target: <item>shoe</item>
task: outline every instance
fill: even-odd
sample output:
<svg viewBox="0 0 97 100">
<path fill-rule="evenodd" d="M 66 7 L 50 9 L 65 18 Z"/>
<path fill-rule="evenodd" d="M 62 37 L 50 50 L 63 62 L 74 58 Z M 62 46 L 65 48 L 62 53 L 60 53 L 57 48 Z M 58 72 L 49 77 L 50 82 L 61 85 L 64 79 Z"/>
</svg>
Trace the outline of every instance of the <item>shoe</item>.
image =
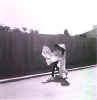
<svg viewBox="0 0 97 100">
<path fill-rule="evenodd" d="M 52 76 L 46 80 L 50 81 L 54 80 L 54 77 Z"/>
</svg>

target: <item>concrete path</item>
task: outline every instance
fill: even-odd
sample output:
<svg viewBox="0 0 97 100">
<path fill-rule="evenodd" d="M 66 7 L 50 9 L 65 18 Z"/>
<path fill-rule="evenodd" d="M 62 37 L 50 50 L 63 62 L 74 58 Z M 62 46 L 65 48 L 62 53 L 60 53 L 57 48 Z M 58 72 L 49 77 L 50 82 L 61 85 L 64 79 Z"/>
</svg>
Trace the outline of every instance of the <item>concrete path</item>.
<svg viewBox="0 0 97 100">
<path fill-rule="evenodd" d="M 68 78 L 67 81 L 71 84 L 68 86 L 63 86 L 59 83 L 61 82 L 56 82 L 42 83 L 50 76 L 45 76 L 34 78 L 27 79 L 14 82 L 4 83 L 0 84 L 0 100 L 97 100 L 97 67 L 92 67 L 94 68 L 88 68 L 86 69 L 73 71 L 69 72 Z"/>
</svg>

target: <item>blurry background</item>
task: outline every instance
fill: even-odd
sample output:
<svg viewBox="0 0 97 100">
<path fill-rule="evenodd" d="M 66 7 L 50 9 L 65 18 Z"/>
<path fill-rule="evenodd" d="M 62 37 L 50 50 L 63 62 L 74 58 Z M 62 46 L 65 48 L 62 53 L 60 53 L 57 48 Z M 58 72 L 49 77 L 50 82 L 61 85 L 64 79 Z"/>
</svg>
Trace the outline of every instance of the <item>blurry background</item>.
<svg viewBox="0 0 97 100">
<path fill-rule="evenodd" d="M 20 76 L 31 74 L 41 73 L 51 71 L 51 68 L 48 66 L 47 65 L 45 60 L 41 54 L 43 45 L 47 45 L 48 46 L 52 49 L 54 44 L 57 43 L 65 43 L 66 45 L 67 50 L 66 61 L 67 62 L 66 67 L 69 68 L 67 69 L 72 68 L 89 65 L 96 64 L 96 60 L 97 52 L 96 54 L 97 46 L 97 37 L 94 37 L 95 35 L 95 30 L 91 30 L 90 32 L 82 34 L 83 35 L 70 36 L 70 33 L 69 35 L 68 30 L 64 30 L 64 34 L 50 35 L 44 34 L 40 34 L 38 33 L 40 32 L 31 30 L 28 34 L 28 32 L 26 32 L 26 28 L 22 28 L 25 30 L 23 31 L 22 32 L 19 28 L 11 29 L 7 26 L 0 26 L 0 78 L 6 78 Z M 93 34 L 94 34 L 94 35 L 90 35 Z"/>
<path fill-rule="evenodd" d="M 72 0 L 74 1 L 68 0 L 4 0 L 0 0 L 0 79 L 5 78 L 20 76 L 31 74 L 47 72 L 51 70 L 46 64 L 45 59 L 41 56 L 41 52 L 43 45 L 47 45 L 52 49 L 53 44 L 56 43 L 64 43 L 66 44 L 67 52 L 66 61 L 67 59 L 67 64 L 66 66 L 68 69 L 87 65 L 96 64 L 96 60 L 97 52 L 96 54 L 97 46 L 97 16 L 96 11 L 97 7 L 96 4 L 96 0 Z"/>
</svg>

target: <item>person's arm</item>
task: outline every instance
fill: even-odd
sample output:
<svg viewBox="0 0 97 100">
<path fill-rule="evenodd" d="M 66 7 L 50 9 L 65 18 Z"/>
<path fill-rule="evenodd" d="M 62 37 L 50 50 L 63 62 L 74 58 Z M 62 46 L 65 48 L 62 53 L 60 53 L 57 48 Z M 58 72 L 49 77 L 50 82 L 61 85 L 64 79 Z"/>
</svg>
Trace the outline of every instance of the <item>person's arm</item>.
<svg viewBox="0 0 97 100">
<path fill-rule="evenodd" d="M 42 56 L 45 58 L 50 58 L 50 57 L 52 54 L 51 50 L 46 46 L 44 46 L 42 50 Z"/>
</svg>

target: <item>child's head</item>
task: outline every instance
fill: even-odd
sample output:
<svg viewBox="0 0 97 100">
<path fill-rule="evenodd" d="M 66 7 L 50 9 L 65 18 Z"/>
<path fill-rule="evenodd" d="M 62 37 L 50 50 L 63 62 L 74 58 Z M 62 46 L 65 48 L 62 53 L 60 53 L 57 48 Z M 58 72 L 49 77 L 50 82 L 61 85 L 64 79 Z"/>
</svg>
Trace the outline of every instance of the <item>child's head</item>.
<svg viewBox="0 0 97 100">
<path fill-rule="evenodd" d="M 66 50 L 58 45 L 59 44 L 55 44 L 54 47 L 54 51 L 56 51 L 59 56 L 65 55 L 64 54 Z"/>
</svg>

